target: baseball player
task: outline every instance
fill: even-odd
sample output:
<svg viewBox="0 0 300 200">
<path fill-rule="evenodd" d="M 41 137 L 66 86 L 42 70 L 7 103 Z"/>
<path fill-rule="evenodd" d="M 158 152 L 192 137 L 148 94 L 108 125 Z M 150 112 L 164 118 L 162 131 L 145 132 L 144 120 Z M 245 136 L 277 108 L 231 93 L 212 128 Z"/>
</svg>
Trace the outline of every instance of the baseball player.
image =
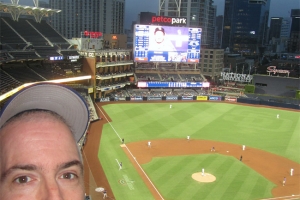
<svg viewBox="0 0 300 200">
<path fill-rule="evenodd" d="M 148 147 L 151 148 L 151 141 L 148 141 Z"/>
<path fill-rule="evenodd" d="M 214 151 L 215 151 L 215 147 L 214 146 L 211 148 L 211 152 Z"/>
<path fill-rule="evenodd" d="M 172 104 L 170 104 L 170 110 L 172 108 Z"/>
<path fill-rule="evenodd" d="M 202 169 L 202 176 L 206 175 L 205 174 L 205 171 L 203 167 Z"/>
<path fill-rule="evenodd" d="M 291 168 L 290 173 L 291 176 L 293 176 L 293 172 L 294 170 L 295 169 Z"/>
<path fill-rule="evenodd" d="M 284 177 L 283 180 L 283 186 L 285 186 L 286 182 L 286 177 Z"/>
<path fill-rule="evenodd" d="M 242 154 L 240 157 L 240 161 L 242 161 L 242 157 L 243 159 Z"/>
<path fill-rule="evenodd" d="M 106 199 L 107 195 L 107 192 L 104 188 L 103 195 L 103 199 Z"/>
<path fill-rule="evenodd" d="M 277 114 L 277 119 L 279 119 L 279 114 Z"/>
<path fill-rule="evenodd" d="M 244 151 L 246 147 L 244 146 L 246 145 L 242 145 L 242 150 Z"/>
<path fill-rule="evenodd" d="M 122 162 L 120 162 L 119 165 L 119 170 L 123 169 L 122 168 Z"/>
<path fill-rule="evenodd" d="M 187 138 L 188 142 L 190 140 L 190 136 L 188 134 Z"/>
</svg>

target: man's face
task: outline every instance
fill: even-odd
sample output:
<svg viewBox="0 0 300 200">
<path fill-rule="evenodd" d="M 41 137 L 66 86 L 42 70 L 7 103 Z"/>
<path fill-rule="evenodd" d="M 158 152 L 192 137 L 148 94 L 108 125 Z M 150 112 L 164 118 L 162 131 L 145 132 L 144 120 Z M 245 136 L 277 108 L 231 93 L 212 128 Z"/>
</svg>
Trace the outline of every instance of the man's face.
<svg viewBox="0 0 300 200">
<path fill-rule="evenodd" d="M 157 31 L 155 34 L 155 41 L 158 43 L 162 43 L 164 40 L 164 33 L 161 31 Z"/>
<path fill-rule="evenodd" d="M 57 120 L 38 120 L 38 122 L 31 121 L 17 120 L 4 127 L 0 132 L 0 189 L 1 199 L 19 200 L 50 199 L 59 199 L 82 200 L 84 197 L 84 190 L 82 166 L 75 142 L 68 127 L 63 123 Z"/>
</svg>

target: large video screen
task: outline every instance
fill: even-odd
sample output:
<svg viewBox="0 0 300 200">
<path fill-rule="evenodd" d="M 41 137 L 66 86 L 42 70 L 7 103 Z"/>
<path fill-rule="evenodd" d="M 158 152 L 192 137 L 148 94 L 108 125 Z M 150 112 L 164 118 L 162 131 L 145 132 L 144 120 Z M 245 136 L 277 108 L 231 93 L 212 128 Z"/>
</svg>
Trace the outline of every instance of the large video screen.
<svg viewBox="0 0 300 200">
<path fill-rule="evenodd" d="M 167 26 L 146 25 L 142 25 L 136 24 L 134 31 L 134 58 L 135 62 L 171 62 L 194 63 L 199 63 L 200 57 L 201 35 L 202 29 L 200 28 L 181 27 Z"/>
</svg>

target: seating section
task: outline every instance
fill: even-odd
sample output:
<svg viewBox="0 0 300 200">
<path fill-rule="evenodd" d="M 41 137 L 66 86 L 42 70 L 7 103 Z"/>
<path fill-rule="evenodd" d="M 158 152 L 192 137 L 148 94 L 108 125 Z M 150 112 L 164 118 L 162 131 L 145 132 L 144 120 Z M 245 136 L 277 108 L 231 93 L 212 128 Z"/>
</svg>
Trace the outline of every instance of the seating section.
<svg viewBox="0 0 300 200">
<path fill-rule="evenodd" d="M 14 63 L 16 64 L 11 64 L 3 66 L 2 68 L 5 72 L 18 81 L 24 83 L 42 81 L 44 81 L 44 79 L 39 75 L 35 73 L 23 63 Z"/>
<path fill-rule="evenodd" d="M 31 19 L 19 18 L 17 22 L 8 17 L 1 17 L 0 20 L 1 37 L 0 38 L 1 47 L 3 50 L 7 50 L 9 54 L 12 52 L 14 59 L 27 59 L 27 57 L 38 58 L 36 57 L 47 58 L 54 56 L 61 56 L 78 55 L 78 52 L 74 49 L 67 49 L 71 47 L 71 45 L 68 41 L 55 30 L 45 21 L 38 23 Z M 36 51 L 36 54 L 30 54 L 27 52 L 22 53 L 20 52 L 13 52 L 17 50 L 20 51 Z"/>
<path fill-rule="evenodd" d="M 26 59 L 24 60 L 31 59 L 39 58 L 39 57 L 36 53 L 35 51 L 31 50 L 27 51 L 10 51 L 9 53 L 13 58 L 17 60 L 21 60 Z"/>
<path fill-rule="evenodd" d="M 1 76 L 0 83 L 0 95 L 4 94 L 4 93 L 8 92 L 13 89 L 21 85 L 22 85 L 22 83 L 14 78 L 4 71 L 5 70 L 0 69 L 0 78 Z"/>
<path fill-rule="evenodd" d="M 79 55 L 78 51 L 75 49 L 70 49 L 66 50 L 61 50 L 60 53 L 64 56 L 70 56 Z"/>
<path fill-rule="evenodd" d="M 136 73 L 136 75 L 138 79 L 138 81 L 161 81 L 161 80 L 158 74 L 152 73 Z"/>
<path fill-rule="evenodd" d="M 26 44 L 26 40 L 25 42 L 22 38 L 20 38 L 18 34 L 9 27 L 5 21 L 10 18 L 8 18 L 1 18 L 0 21 L 0 43 L 3 44 L 9 44 L 12 48 L 16 49 L 20 49 L 18 47 L 18 45 L 23 44 L 23 45 Z"/>
<path fill-rule="evenodd" d="M 6 18 L 5 20 L 10 24 L 12 28 L 18 32 L 26 41 L 31 43 L 34 46 L 49 46 L 48 41 L 40 34 L 28 23 L 26 19 L 19 18 L 19 20 L 18 21 L 14 21 L 14 20 L 10 18 Z"/>
<path fill-rule="evenodd" d="M 28 22 L 29 23 L 35 27 L 39 32 L 53 43 L 56 44 L 65 44 L 69 46 L 70 46 L 66 40 L 55 30 L 45 21 L 43 21 L 40 23 L 38 23 L 32 20 L 27 20 Z"/>
<path fill-rule="evenodd" d="M 40 56 L 43 57 L 59 56 L 61 55 L 57 52 L 57 51 L 55 47 L 47 46 L 49 47 L 43 47 L 39 46 L 41 47 L 35 47 L 35 49 Z"/>
</svg>

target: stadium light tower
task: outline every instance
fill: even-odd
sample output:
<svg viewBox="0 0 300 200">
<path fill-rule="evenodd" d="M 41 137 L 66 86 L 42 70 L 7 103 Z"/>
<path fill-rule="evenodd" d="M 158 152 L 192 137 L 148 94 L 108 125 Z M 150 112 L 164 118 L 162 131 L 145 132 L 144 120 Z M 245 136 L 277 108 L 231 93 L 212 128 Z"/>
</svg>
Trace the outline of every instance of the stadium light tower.
<svg viewBox="0 0 300 200">
<path fill-rule="evenodd" d="M 180 10 L 181 4 L 181 0 L 160 0 L 159 7 L 159 15 L 168 16 L 169 16 L 169 13 L 173 13 L 170 15 L 172 16 L 180 17 Z"/>
<path fill-rule="evenodd" d="M 37 22 L 41 22 L 41 21 L 43 17 L 47 17 L 54 14 L 54 13 L 58 13 L 62 11 L 61 10 L 55 9 L 43 8 L 39 7 L 39 0 L 33 0 L 33 2 L 35 6 L 34 7 L 30 6 L 19 5 L 19 0 L 11 0 L 11 4 L 7 3 L 0 2 L 0 10 L 3 12 L 10 13 L 14 21 L 18 21 L 20 15 L 33 15 L 35 18 Z"/>
<path fill-rule="evenodd" d="M 19 0 L 11 0 L 12 4 L 17 5 L 18 5 Z"/>
</svg>

